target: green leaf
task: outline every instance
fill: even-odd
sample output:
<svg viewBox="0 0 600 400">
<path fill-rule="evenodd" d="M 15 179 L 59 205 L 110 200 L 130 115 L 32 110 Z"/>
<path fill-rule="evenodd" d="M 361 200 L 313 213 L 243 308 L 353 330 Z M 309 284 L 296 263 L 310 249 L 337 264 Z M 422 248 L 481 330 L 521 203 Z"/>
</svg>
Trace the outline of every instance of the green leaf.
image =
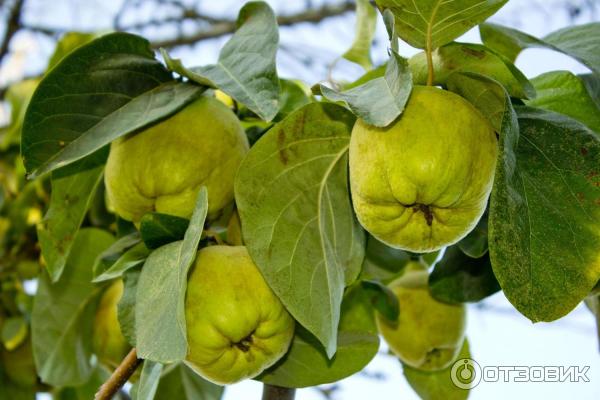
<svg viewBox="0 0 600 400">
<path fill-rule="evenodd" d="M 48 62 L 47 71 L 51 70 L 54 67 L 66 56 L 79 47 L 89 42 L 98 37 L 98 34 L 93 33 L 71 32 L 66 32 L 58 41 L 54 51 Z"/>
<path fill-rule="evenodd" d="M 596 105 L 600 108 L 600 76 L 596 74 L 583 74 L 578 76 L 584 83 L 588 91 L 589 96 L 593 99 Z"/>
<path fill-rule="evenodd" d="M 537 98 L 526 102 L 528 106 L 540 108 L 564 114 L 581 122 L 600 135 L 600 108 L 591 97 L 585 84 L 580 78 L 568 71 L 554 71 L 538 76 L 532 80 L 537 92 Z"/>
<path fill-rule="evenodd" d="M 115 242 L 108 248 L 101 253 L 96 259 L 93 266 L 94 278 L 99 276 L 114 265 L 127 251 L 141 242 L 140 233 L 136 231 L 122 237 Z"/>
<path fill-rule="evenodd" d="M 106 369 L 99 365 L 97 365 L 90 377 L 84 384 L 73 387 L 60 388 L 60 391 L 53 396 L 53 400 L 86 400 L 93 399 L 100 386 L 109 378 L 110 374 Z"/>
<path fill-rule="evenodd" d="M 455 72 L 474 73 L 486 76 L 502 84 L 512 97 L 519 98 L 535 98 L 535 90 L 531 83 L 512 63 L 495 53 L 487 47 L 477 44 L 462 43 L 454 42 L 441 47 L 433 52 L 434 84 L 445 86 L 450 78 Z M 414 84 L 423 85 L 427 84 L 428 68 L 426 54 L 422 52 L 412 57 L 409 62 L 412 73 Z"/>
<path fill-rule="evenodd" d="M 508 0 L 388 0 L 376 0 L 377 5 L 382 9 L 389 8 L 395 16 L 396 29 L 400 37 L 413 47 L 424 49 L 426 48 L 435 49 L 450 42 L 488 18 L 501 8 Z"/>
<path fill-rule="evenodd" d="M 186 328 L 184 306 L 188 271 L 195 257 L 203 229 L 208 207 L 208 194 L 204 185 L 199 191 L 196 206 L 183 240 L 166 245 L 154 251 L 145 262 L 138 283 L 135 308 L 136 342 L 138 354 L 142 358 L 165 363 L 183 360 L 187 353 Z"/>
<path fill-rule="evenodd" d="M 393 248 L 388 246 L 369 234 L 367 240 L 366 252 L 362 270 L 361 278 L 365 280 L 377 280 L 385 283 L 389 283 L 398 277 L 404 272 L 404 268 L 411 259 L 411 255 L 407 252 L 403 250 Z"/>
<path fill-rule="evenodd" d="M 123 273 L 123 282 L 124 286 L 123 293 L 117 307 L 117 315 L 121 332 L 131 346 L 135 347 L 136 343 L 135 328 L 135 311 L 137 288 L 138 283 L 141 272 L 142 265 L 138 265 L 128 270 Z"/>
<path fill-rule="evenodd" d="M 513 118 L 508 121 L 501 137 L 501 153 L 490 204 L 489 235 L 490 256 L 494 272 L 507 298 L 520 312 L 533 321 L 552 321 L 570 312 L 590 291 L 600 278 L 600 175 L 598 168 L 600 164 L 600 139 L 582 124 L 556 113 L 522 107 L 519 111 L 520 137 L 517 144 L 518 129 Z"/>
<path fill-rule="evenodd" d="M 469 395 L 469 390 L 459 389 L 453 382 L 451 378 L 452 366 L 440 371 L 432 372 L 428 372 L 419 370 L 403 364 L 403 372 L 406 379 L 409 384 L 422 400 L 466 400 Z M 468 340 L 466 338 L 457 360 L 473 358 L 470 353 Z"/>
<path fill-rule="evenodd" d="M 477 302 L 499 291 L 500 287 L 493 273 L 489 257 L 487 254 L 480 258 L 475 259 L 466 255 L 456 246 L 452 246 L 447 248 L 443 258 L 436 265 L 429 277 L 429 285 L 432 296 L 438 300 L 449 303 L 454 303 Z"/>
<path fill-rule="evenodd" d="M 93 228 L 87 228 L 79 231 L 76 235 L 72 250 L 67 260 L 62 276 L 58 282 L 52 283 L 49 276 L 44 273 L 40 276 L 38 289 L 35 297 L 32 316 L 32 339 L 35 362 L 38 373 L 42 380 L 50 385 L 61 386 L 78 385 L 86 382 L 94 370 L 90 363 L 92 355 L 92 334 L 96 303 L 101 292 L 101 286 L 91 284 L 93 263 L 98 254 L 113 243 L 114 239 L 109 233 Z"/>
<path fill-rule="evenodd" d="M 482 258 L 488 251 L 488 209 L 486 212 L 481 218 L 476 226 L 466 237 L 459 241 L 457 245 L 463 253 L 472 258 Z"/>
<path fill-rule="evenodd" d="M 202 91 L 202 87 L 173 80 L 172 76 L 155 57 L 148 41 L 140 37 L 125 33 L 113 33 L 101 37 L 77 49 L 62 59 L 42 80 L 32 98 L 25 116 L 21 147 L 22 156 L 28 173 L 34 177 L 61 167 L 78 160 L 109 144 L 112 140 L 147 126 L 171 115 L 196 98 Z"/>
<path fill-rule="evenodd" d="M 290 349 L 282 359 L 258 378 L 265 383 L 285 387 L 306 387 L 335 382 L 351 375 L 363 369 L 375 356 L 380 345 L 369 295 L 358 285 L 348 291 L 342 304 L 341 316 L 337 338 L 337 351 L 334 359 L 329 359 L 318 340 L 298 324 Z"/>
<path fill-rule="evenodd" d="M 129 249 L 124 253 L 119 258 L 114 264 L 100 275 L 94 278 L 93 282 L 97 283 L 119 278 L 128 270 L 142 264 L 146 259 L 150 253 L 150 250 L 146 247 L 144 243 L 139 243 Z"/>
<path fill-rule="evenodd" d="M 354 215 L 349 197 L 347 166 L 350 133 L 356 118 L 349 112 L 336 104 L 312 103 L 293 113 L 269 130 L 252 148 L 240 166 L 235 184 L 235 196 L 242 223 L 243 235 L 250 254 L 268 283 L 294 318 L 318 338 L 325 347 L 329 356 L 335 354 L 339 312 L 344 286 L 353 282 L 359 273 L 364 251 L 364 234 Z"/>
<path fill-rule="evenodd" d="M 280 80 L 281 88 L 280 101 L 281 107 L 274 121 L 280 121 L 296 110 L 311 102 L 309 96 L 303 87 L 302 88 L 303 83 L 285 79 Z"/>
<path fill-rule="evenodd" d="M 361 66 L 366 70 L 372 69 L 372 63 L 370 53 L 371 45 L 375 34 L 377 19 L 377 13 L 375 8 L 371 5 L 369 0 L 356 0 L 356 19 L 355 38 L 353 43 L 350 48 L 341 56 L 347 60 L 353 62 Z"/>
<path fill-rule="evenodd" d="M 145 360 L 142 368 L 140 380 L 136 385 L 136 389 L 134 393 L 132 393 L 133 399 L 147 400 L 154 399 L 157 391 L 160 377 L 163 370 L 163 365 L 149 360 Z"/>
<path fill-rule="evenodd" d="M 105 148 L 73 164 L 60 169 L 53 172 L 51 177 L 52 185 L 50 204 L 49 208 L 37 230 L 38 238 L 42 253 L 47 265 L 47 270 L 53 282 L 60 278 L 72 247 L 75 236 L 81 225 L 103 174 L 104 166 L 108 153 L 108 148 Z"/>
<path fill-rule="evenodd" d="M 563 53 L 572 57 L 588 67 L 596 73 L 600 73 L 600 22 L 595 22 L 583 25 L 568 27 L 555 32 L 541 39 L 536 38 L 518 30 L 495 24 L 487 23 L 480 25 L 481 40 L 487 45 L 512 60 L 525 48 L 546 48 Z"/>
<path fill-rule="evenodd" d="M 32 96 L 40 80 L 38 79 L 29 79 L 13 84 L 7 89 L 4 100 L 9 103 L 11 107 L 10 122 L 5 132 L 0 132 L 0 150 L 5 150 L 12 145 L 19 144 L 25 113 Z"/>
<path fill-rule="evenodd" d="M 169 372 L 163 375 L 159 383 L 157 392 L 153 400 L 171 400 L 175 399 L 188 400 L 220 400 L 224 391 L 224 387 L 216 385 L 205 380 L 189 368 L 183 364 L 178 364 L 172 368 Z"/>
<path fill-rule="evenodd" d="M 332 101 L 339 101 L 345 103 L 352 111 L 356 115 L 372 125 L 379 127 L 385 127 L 395 120 L 403 111 L 412 90 L 412 82 L 411 73 L 407 61 L 392 50 L 392 55 L 386 67 L 385 76 L 377 77 L 361 85 L 342 92 L 338 92 L 320 84 L 320 89 L 323 96 Z"/>
<path fill-rule="evenodd" d="M 1 334 L 1 340 L 3 345 L 6 350 L 11 351 L 18 347 L 27 339 L 29 330 L 27 322 L 25 320 L 24 316 L 20 315 L 7 318 L 4 321 L 0 320 Z"/>
<path fill-rule="evenodd" d="M 189 224 L 189 220 L 179 217 L 171 215 L 152 212 L 144 215 L 140 222 L 140 234 L 146 246 L 150 249 L 155 249 L 169 243 L 183 239 L 187 228 Z"/>
<path fill-rule="evenodd" d="M 220 89 L 237 101 L 245 105 L 264 120 L 269 121 L 273 119 L 279 110 L 279 96 L 280 88 L 276 68 L 276 56 L 279 40 L 279 35 L 276 17 L 273 11 L 267 3 L 261 1 L 247 3 L 240 11 L 237 21 L 237 30 L 221 50 L 217 64 L 202 67 L 184 68 L 180 61 L 171 59 L 165 51 L 161 52 L 168 66 L 176 72 L 202 85 Z"/>
<path fill-rule="evenodd" d="M 361 282 L 363 289 L 370 295 L 371 303 L 376 310 L 386 318 L 391 321 L 397 321 L 399 314 L 399 305 L 398 298 L 390 288 L 377 281 L 370 281 L 366 280 Z"/>
</svg>

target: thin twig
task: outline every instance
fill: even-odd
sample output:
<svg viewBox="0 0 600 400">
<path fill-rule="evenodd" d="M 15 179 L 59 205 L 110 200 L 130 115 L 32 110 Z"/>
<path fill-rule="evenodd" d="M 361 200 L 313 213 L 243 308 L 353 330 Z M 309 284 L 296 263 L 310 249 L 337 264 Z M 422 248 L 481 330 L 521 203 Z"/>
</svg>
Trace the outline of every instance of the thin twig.
<svg viewBox="0 0 600 400">
<path fill-rule="evenodd" d="M 24 4 L 24 0 L 16 0 L 12 8 L 7 21 L 5 34 L 1 43 L 0 44 L 0 63 L 9 50 L 10 41 L 16 33 L 21 27 L 21 14 Z"/>
<path fill-rule="evenodd" d="M 265 384 L 264 383 L 263 388 L 262 400 L 295 400 L 295 394 L 296 390 L 292 388 L 287 388 Z"/>
<path fill-rule="evenodd" d="M 99 389 L 95 396 L 95 400 L 111 400 L 113 397 L 123 386 L 133 374 L 142 361 L 142 359 L 138 359 L 136 350 L 134 347 L 123 360 L 121 363 L 109 378 Z"/>
</svg>

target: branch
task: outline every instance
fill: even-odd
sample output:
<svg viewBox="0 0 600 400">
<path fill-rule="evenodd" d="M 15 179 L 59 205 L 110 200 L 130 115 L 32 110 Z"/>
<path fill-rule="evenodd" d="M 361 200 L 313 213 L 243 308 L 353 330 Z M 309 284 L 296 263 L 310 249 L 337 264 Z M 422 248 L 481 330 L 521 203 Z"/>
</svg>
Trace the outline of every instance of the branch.
<svg viewBox="0 0 600 400">
<path fill-rule="evenodd" d="M 0 63 L 8 52 L 11 39 L 20 28 L 21 26 L 21 14 L 24 4 L 24 0 L 16 0 L 13 7 L 10 12 L 8 19 L 6 23 L 6 31 L 2 42 L 0 45 Z"/>
<path fill-rule="evenodd" d="M 95 396 L 95 400 L 111 400 L 113 397 L 127 381 L 135 371 L 142 361 L 142 359 L 138 359 L 136 350 L 134 347 L 123 360 L 121 363 L 109 378 L 99 389 Z"/>
<path fill-rule="evenodd" d="M 303 22 L 312 23 L 318 23 L 327 18 L 338 16 L 350 11 L 354 11 L 355 5 L 353 1 L 347 1 L 334 5 L 325 5 L 321 7 L 291 15 L 278 17 L 277 19 L 279 26 L 288 26 Z M 236 28 L 236 21 L 222 21 L 213 24 L 209 30 L 201 31 L 189 36 L 160 41 L 156 41 L 152 43 L 153 48 L 170 48 L 185 45 L 190 45 L 203 40 L 214 38 L 233 33 Z"/>
<path fill-rule="evenodd" d="M 291 388 L 287 388 L 265 384 L 264 383 L 263 388 L 262 400 L 295 400 L 295 389 Z"/>
</svg>

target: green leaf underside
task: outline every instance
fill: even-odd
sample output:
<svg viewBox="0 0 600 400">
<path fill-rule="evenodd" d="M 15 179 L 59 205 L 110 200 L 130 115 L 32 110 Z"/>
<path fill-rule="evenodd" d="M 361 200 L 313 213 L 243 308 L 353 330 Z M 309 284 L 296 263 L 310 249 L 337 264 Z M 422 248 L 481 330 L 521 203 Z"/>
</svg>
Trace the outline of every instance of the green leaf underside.
<svg viewBox="0 0 600 400">
<path fill-rule="evenodd" d="M 136 327 L 136 343 L 139 356 L 145 359 L 164 363 L 184 360 L 187 353 L 187 346 L 184 304 L 188 271 L 196 255 L 197 248 L 201 237 L 208 208 L 208 196 L 206 188 L 202 187 L 198 195 L 196 206 L 183 240 L 168 244 L 152 252 L 144 264 L 138 283 L 136 299 L 135 321 Z"/>
<path fill-rule="evenodd" d="M 409 384 L 422 400 L 467 400 L 470 390 L 465 390 L 457 387 L 453 382 L 451 378 L 451 374 L 452 366 L 440 371 L 432 372 L 428 372 L 419 370 L 403 364 L 403 372 L 406 379 Z M 468 340 L 466 338 L 457 360 L 464 359 L 473 359 L 470 352 Z"/>
<path fill-rule="evenodd" d="M 452 303 L 477 302 L 499 291 L 500 287 L 493 273 L 489 257 L 487 254 L 480 258 L 475 259 L 466 255 L 456 246 L 452 246 L 447 248 L 443 258 L 436 265 L 429 277 L 429 283 L 430 291 L 433 297 L 443 302 Z"/>
<path fill-rule="evenodd" d="M 105 161 L 108 155 L 108 149 L 105 148 L 75 163 L 52 173 L 52 188 L 49 208 L 44 217 L 42 223 L 38 225 L 37 232 L 42 254 L 47 264 L 47 270 L 52 281 L 57 281 L 61 275 L 72 247 L 73 242 L 88 209 L 102 176 Z"/>
<path fill-rule="evenodd" d="M 366 70 L 372 69 L 372 64 L 370 53 L 371 45 L 375 34 L 377 19 L 377 13 L 375 8 L 370 4 L 369 0 L 357 0 L 356 5 L 356 19 L 355 38 L 350 48 L 341 56 L 347 60 L 353 62 L 361 66 Z"/>
<path fill-rule="evenodd" d="M 141 272 L 142 264 L 138 264 L 138 265 L 129 269 L 124 272 L 122 277 L 124 286 L 123 293 L 117 307 L 117 315 L 121 331 L 123 335 L 133 348 L 136 346 L 135 324 L 135 311 L 137 286 Z"/>
<path fill-rule="evenodd" d="M 392 50 L 392 55 L 387 65 L 384 76 L 372 79 L 361 85 L 342 92 L 338 92 L 320 84 L 321 94 L 331 101 L 340 101 L 344 103 L 358 116 L 370 124 L 379 127 L 385 127 L 395 120 L 403 111 L 411 92 L 412 86 L 412 77 L 407 61 Z"/>
<path fill-rule="evenodd" d="M 142 367 L 140 379 L 136 386 L 135 394 L 134 395 L 136 399 L 154 399 L 158 386 L 160 377 L 163 370 L 163 365 L 149 360 L 145 360 Z"/>
<path fill-rule="evenodd" d="M 120 238 L 116 241 L 108 248 L 103 251 L 96 259 L 93 267 L 94 279 L 95 279 L 111 267 L 129 250 L 141 242 L 140 233 L 136 231 Z"/>
<path fill-rule="evenodd" d="M 396 30 L 401 38 L 413 47 L 425 49 L 430 40 L 432 50 L 450 42 L 488 18 L 503 6 L 509 0 L 376 0 L 377 5 L 381 8 L 389 8 L 395 16 Z"/>
<path fill-rule="evenodd" d="M 165 118 L 172 114 L 197 97 L 202 91 L 202 87 L 175 81 L 162 64 L 155 59 L 148 41 L 140 37 L 124 33 L 111 33 L 78 48 L 67 56 L 45 76 L 34 94 L 25 116 L 21 149 L 26 168 L 31 178 L 61 167 L 78 160 L 109 144 L 112 140 Z"/>
<path fill-rule="evenodd" d="M 189 220 L 179 217 L 171 215 L 152 212 L 144 215 L 140 222 L 140 234 L 146 246 L 150 249 L 155 249 L 171 242 L 183 239 L 187 228 L 189 224 Z"/>
<path fill-rule="evenodd" d="M 325 347 L 329 357 L 335 353 L 339 312 L 344 286 L 354 281 L 359 273 L 364 251 L 364 234 L 354 216 L 348 193 L 347 156 L 350 134 L 355 118 L 350 112 L 335 104 L 312 103 L 293 113 L 266 133 L 251 149 L 239 169 L 235 184 L 235 196 L 241 218 L 244 238 L 249 251 L 268 283 L 297 321 L 314 334 Z"/>
<path fill-rule="evenodd" d="M 221 400 L 224 389 L 224 386 L 219 386 L 205 380 L 189 368 L 183 364 L 178 364 L 168 370 L 169 366 L 165 368 L 165 372 L 161 378 L 155 395 L 153 400 L 171 400 L 175 399 L 192 400 Z"/>
<path fill-rule="evenodd" d="M 572 57 L 586 66 L 596 73 L 600 74 L 600 22 L 596 22 L 583 25 L 568 27 L 552 33 L 541 40 L 518 30 L 491 23 L 480 24 L 480 31 L 483 43 L 514 61 L 522 50 L 528 48 L 545 48 L 557 51 Z"/>
<path fill-rule="evenodd" d="M 142 243 L 138 243 L 121 255 L 117 261 L 109 268 L 93 280 L 95 282 L 101 282 L 118 278 L 122 276 L 126 271 L 143 263 L 150 253 L 149 249 Z"/>
<path fill-rule="evenodd" d="M 411 255 L 403 250 L 392 248 L 381 242 L 374 237 L 369 235 L 367 238 L 367 243 L 361 275 L 361 279 L 366 280 L 376 280 L 385 283 L 389 283 L 402 274 L 406 265 L 411 259 Z"/>
<path fill-rule="evenodd" d="M 566 315 L 585 297 L 600 278 L 600 200 L 600 142 L 593 132 L 574 120 L 556 113 L 528 108 L 519 108 L 519 128 L 515 124 L 514 116 L 505 124 L 501 146 L 503 153 L 498 166 L 490 208 L 490 256 L 494 272 L 506 296 L 519 311 L 533 321 L 551 321 Z"/>
<path fill-rule="evenodd" d="M 295 336 L 289 351 L 280 361 L 256 379 L 266 383 L 286 387 L 306 387 L 335 382 L 351 375 L 363 369 L 375 356 L 379 347 L 379 341 L 369 294 L 359 284 L 348 290 L 342 303 L 337 345 L 337 352 L 333 358 L 329 359 L 318 340 L 301 326 L 297 326 Z"/>
<path fill-rule="evenodd" d="M 241 10 L 237 21 L 238 29 L 221 50 L 217 64 L 202 67 L 186 68 L 177 60 L 171 59 L 163 50 L 163 56 L 170 68 L 191 80 L 203 85 L 220 89 L 239 102 L 245 105 L 264 120 L 269 121 L 273 119 L 279 110 L 279 97 L 280 87 L 277 75 L 275 59 L 279 41 L 279 34 L 275 14 L 268 4 L 264 2 L 252 2 L 246 4 Z"/>
<path fill-rule="evenodd" d="M 398 298 L 390 288 L 377 281 L 369 281 L 367 280 L 362 282 L 363 289 L 370 295 L 371 303 L 375 309 L 387 319 L 391 321 L 397 321 L 399 314 L 399 305 Z"/>
<path fill-rule="evenodd" d="M 92 332 L 96 303 L 101 291 L 101 286 L 92 284 L 92 264 L 100 252 L 112 244 L 114 240 L 109 233 L 93 228 L 87 228 L 79 231 L 76 235 L 73 247 L 59 281 L 53 284 L 46 273 L 40 276 L 38 290 L 35 297 L 32 316 L 32 338 L 34 357 L 38 373 L 44 382 L 57 386 L 79 385 L 85 383 L 93 371 L 91 363 L 92 349 Z"/>
<path fill-rule="evenodd" d="M 536 98 L 525 103 L 533 107 L 540 108 L 564 114 L 581 122 L 600 135 L 600 106 L 596 104 L 594 100 L 590 95 L 586 86 L 583 80 L 570 72 L 566 71 L 556 71 L 546 73 L 537 77 L 532 80 L 538 94 Z"/>
</svg>

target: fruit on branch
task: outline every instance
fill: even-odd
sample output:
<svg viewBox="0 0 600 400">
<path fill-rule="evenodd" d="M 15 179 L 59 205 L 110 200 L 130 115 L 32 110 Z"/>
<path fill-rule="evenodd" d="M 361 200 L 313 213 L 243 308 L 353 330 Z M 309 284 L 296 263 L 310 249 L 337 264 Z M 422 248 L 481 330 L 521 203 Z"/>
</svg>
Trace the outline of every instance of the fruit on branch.
<svg viewBox="0 0 600 400">
<path fill-rule="evenodd" d="M 211 219 L 218 216 L 219 211 L 233 200 L 233 182 L 238 167 L 248 148 L 246 135 L 238 120 L 231 110 L 214 98 L 202 96 L 172 117 L 145 130 L 116 140 L 112 143 L 105 173 L 105 180 L 109 202 L 119 216 L 129 221 L 138 222 L 144 214 L 154 211 L 189 218 L 193 211 L 199 188 L 204 185 L 208 188 L 209 202 L 208 214 Z"/>
<path fill-rule="evenodd" d="M 200 375 L 216 384 L 231 384 L 247 378 L 253 378 L 272 365 L 286 353 L 294 333 L 294 321 L 282 304 L 267 284 L 244 246 L 213 246 L 200 249 L 189 277 L 185 304 L 187 329 L 188 349 L 186 363 Z"/>
<path fill-rule="evenodd" d="M 37 384 L 37 374 L 33 357 L 31 338 L 28 336 L 22 344 L 14 350 L 10 351 L 6 350 L 0 343 L 3 368 L 1 368 L 8 378 L 14 383 L 22 387 L 31 387 Z"/>
<path fill-rule="evenodd" d="M 100 362 L 111 368 L 116 368 L 127 354 L 131 347 L 121 332 L 117 312 L 117 306 L 123 292 L 123 281 L 117 280 L 108 287 L 101 297 L 96 313 L 94 322 L 93 343 L 93 350 Z"/>
<path fill-rule="evenodd" d="M 498 148 L 497 140 L 493 128 L 474 106 L 460 96 L 438 88 L 415 86 L 402 116 L 386 128 L 376 128 L 359 119 L 355 125 L 351 137 L 349 153 L 351 190 L 354 208 L 359 220 L 365 229 L 378 239 L 390 246 L 415 252 L 430 252 L 457 242 L 473 229 L 484 212 L 492 186 Z"/>
<path fill-rule="evenodd" d="M 378 313 L 376 318 L 378 329 L 394 353 L 406 364 L 414 368 L 426 371 L 434 371 L 446 368 L 456 359 L 462 346 L 464 339 L 466 316 L 466 309 L 463 304 L 457 305 L 439 302 L 432 297 L 428 288 L 428 271 L 410 271 L 389 285 L 397 297 L 399 302 L 400 313 L 397 321 L 391 321 Z"/>
</svg>

